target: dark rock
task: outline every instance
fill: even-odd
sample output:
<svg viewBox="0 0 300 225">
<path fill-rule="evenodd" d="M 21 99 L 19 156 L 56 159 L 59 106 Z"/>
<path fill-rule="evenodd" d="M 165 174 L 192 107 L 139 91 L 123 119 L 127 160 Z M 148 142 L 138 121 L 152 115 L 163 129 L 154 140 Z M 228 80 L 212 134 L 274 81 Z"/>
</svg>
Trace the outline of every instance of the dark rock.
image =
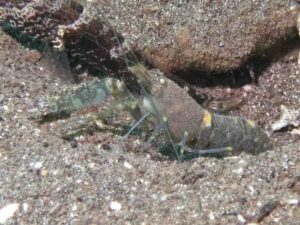
<svg viewBox="0 0 300 225">
<path fill-rule="evenodd" d="M 114 27 L 133 43 L 136 50 L 141 52 L 152 64 L 165 72 L 174 72 L 190 70 L 196 71 L 221 72 L 236 69 L 255 57 L 273 54 L 279 46 L 289 41 L 297 36 L 296 25 L 297 12 L 290 9 L 289 1 L 285 0 L 265 1 L 241 1 L 237 0 L 224 2 L 220 1 L 179 1 L 149 1 L 142 3 L 138 1 L 114 1 L 109 8 L 105 8 L 107 17 Z M 133 19 L 137 22 L 132 23 Z"/>
</svg>

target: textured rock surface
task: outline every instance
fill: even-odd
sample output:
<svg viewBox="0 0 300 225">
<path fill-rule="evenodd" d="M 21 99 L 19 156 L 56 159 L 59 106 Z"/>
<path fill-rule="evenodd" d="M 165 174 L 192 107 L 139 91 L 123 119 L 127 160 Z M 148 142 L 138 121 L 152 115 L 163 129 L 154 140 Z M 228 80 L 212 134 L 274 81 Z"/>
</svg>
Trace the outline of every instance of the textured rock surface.
<svg viewBox="0 0 300 225">
<path fill-rule="evenodd" d="M 297 12 L 290 9 L 291 1 L 285 0 L 266 1 L 262 0 L 248 1 L 237 0 L 229 1 L 154 1 L 150 0 L 138 1 L 128 1 L 114 0 L 106 10 L 107 19 L 127 38 L 131 40 L 136 48 L 144 53 L 151 63 L 162 70 L 172 72 L 190 70 L 210 71 L 219 72 L 235 69 L 248 62 L 253 57 L 257 57 L 266 54 L 272 54 L 283 42 L 287 42 L 297 35 L 296 28 Z"/>
<path fill-rule="evenodd" d="M 216 73 L 233 70 L 251 64 L 255 58 L 269 57 L 280 50 L 279 49 L 297 36 L 296 22 L 297 11 L 288 0 L 282 1 L 278 0 L 270 1 L 257 0 L 253 1 L 244 1 L 238 0 L 222 2 L 218 1 L 155 1 L 151 0 L 129 1 L 114 0 L 109 1 L 92 0 L 94 1 L 76 1 L 85 6 L 86 11 L 90 11 L 90 19 L 97 16 L 105 23 L 109 22 L 113 28 L 131 42 L 134 48 L 144 56 L 154 66 L 165 72 L 184 72 L 195 71 Z M 58 28 L 55 22 L 61 25 L 68 25 L 78 17 L 84 8 L 72 6 L 69 12 L 61 2 L 69 1 L 58 1 L 51 15 L 55 20 L 51 22 L 51 26 L 42 24 L 46 29 L 52 28 L 50 38 L 55 39 L 58 35 Z M 103 31 L 103 25 L 99 22 L 92 25 L 91 37 L 94 38 L 96 30 Z M 37 8 L 37 16 L 43 15 L 44 11 Z M 106 46 L 104 41 L 104 47 L 112 50 L 112 46 Z M 108 56 L 103 54 L 104 63 Z M 95 9 L 99 9 L 99 13 L 95 13 Z M 106 33 L 110 37 L 111 30 Z M 8 3 L 0 2 L 2 6 Z M 72 30 L 72 26 L 65 31 Z M 76 37 L 72 42 L 76 43 Z M 44 15 L 49 17 L 48 12 Z"/>
</svg>

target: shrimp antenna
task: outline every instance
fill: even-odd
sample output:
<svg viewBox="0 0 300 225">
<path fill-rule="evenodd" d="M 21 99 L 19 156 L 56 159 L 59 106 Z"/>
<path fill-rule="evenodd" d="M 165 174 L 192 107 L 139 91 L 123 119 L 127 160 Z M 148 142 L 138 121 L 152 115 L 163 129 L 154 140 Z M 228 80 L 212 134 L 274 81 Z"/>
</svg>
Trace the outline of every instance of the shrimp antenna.
<svg viewBox="0 0 300 225">
<path fill-rule="evenodd" d="M 140 125 L 150 114 L 151 113 L 146 113 L 143 117 L 134 124 L 126 134 L 124 137 L 126 138 L 132 133 L 134 129 Z"/>
</svg>

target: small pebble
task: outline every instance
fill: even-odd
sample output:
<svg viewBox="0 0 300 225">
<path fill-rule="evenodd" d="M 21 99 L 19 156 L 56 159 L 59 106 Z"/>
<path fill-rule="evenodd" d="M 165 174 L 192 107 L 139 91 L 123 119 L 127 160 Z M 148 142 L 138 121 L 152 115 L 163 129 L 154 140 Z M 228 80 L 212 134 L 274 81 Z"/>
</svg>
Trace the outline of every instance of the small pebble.
<svg viewBox="0 0 300 225">
<path fill-rule="evenodd" d="M 215 216 L 214 216 L 213 212 L 210 212 L 208 215 L 208 216 L 211 221 L 215 220 Z"/>
<path fill-rule="evenodd" d="M 239 168 L 234 170 L 233 171 L 233 172 L 239 175 L 242 175 L 244 171 L 243 168 Z"/>
<path fill-rule="evenodd" d="M 161 77 L 160 82 L 162 84 L 166 83 L 165 82 L 165 79 L 162 79 Z"/>
<path fill-rule="evenodd" d="M 1 209 L 0 210 L 0 224 L 4 224 L 7 220 L 13 216 L 15 212 L 19 209 L 19 204 L 17 203 L 12 203 L 10 204 L 9 204 L 5 206 Z"/>
<path fill-rule="evenodd" d="M 22 206 L 23 211 L 26 212 L 27 212 L 27 211 L 29 207 L 29 205 L 27 203 L 23 203 Z"/>
<path fill-rule="evenodd" d="M 253 87 L 250 85 L 245 85 L 242 87 L 244 91 L 249 92 L 253 91 Z"/>
<path fill-rule="evenodd" d="M 277 225 L 279 223 L 281 218 L 279 217 L 275 218 L 273 220 Z"/>
<path fill-rule="evenodd" d="M 237 217 L 237 218 L 240 222 L 244 224 L 246 221 L 244 217 L 242 215 L 238 214 Z"/>
<path fill-rule="evenodd" d="M 72 211 L 76 211 L 78 208 L 76 204 L 74 205 L 73 205 L 71 209 Z"/>
<path fill-rule="evenodd" d="M 120 203 L 116 201 L 112 201 L 110 204 L 110 209 L 116 211 L 120 211 L 122 206 L 121 203 Z"/>
<path fill-rule="evenodd" d="M 31 167 L 34 167 L 32 168 L 38 170 L 42 168 L 43 162 L 33 162 L 35 163 L 31 163 Z"/>
<path fill-rule="evenodd" d="M 101 146 L 103 149 L 109 151 L 107 150 L 111 150 L 111 148 L 109 144 L 102 144 L 102 146 Z"/>
<path fill-rule="evenodd" d="M 49 143 L 47 142 L 43 142 L 43 147 L 49 147 Z"/>
<path fill-rule="evenodd" d="M 6 105 L 2 105 L 4 106 L 2 108 L 5 110 L 3 111 L 8 111 L 9 109 L 10 108 Z"/>
<path fill-rule="evenodd" d="M 298 205 L 300 203 L 299 200 L 300 199 L 290 199 L 289 201 L 288 199 L 288 204 L 293 205 Z"/>
<path fill-rule="evenodd" d="M 125 161 L 124 163 L 124 167 L 128 169 L 132 169 L 134 167 L 132 165 Z"/>
<path fill-rule="evenodd" d="M 54 176 L 63 174 L 58 170 L 53 170 L 52 173 Z"/>
<path fill-rule="evenodd" d="M 167 195 L 163 195 L 160 199 L 160 201 L 166 201 L 167 199 Z"/>
<path fill-rule="evenodd" d="M 43 175 L 44 177 L 48 175 L 48 170 L 42 169 L 40 173 L 42 177 Z"/>
<path fill-rule="evenodd" d="M 70 146 L 73 148 L 77 148 L 78 147 L 78 143 L 76 139 L 74 137 L 70 142 Z"/>
<path fill-rule="evenodd" d="M 91 169 L 95 168 L 96 164 L 92 162 L 92 163 L 89 164 L 89 168 Z"/>
<path fill-rule="evenodd" d="M 300 127 L 297 129 L 293 129 L 291 132 L 292 135 L 296 135 L 300 136 Z"/>
</svg>

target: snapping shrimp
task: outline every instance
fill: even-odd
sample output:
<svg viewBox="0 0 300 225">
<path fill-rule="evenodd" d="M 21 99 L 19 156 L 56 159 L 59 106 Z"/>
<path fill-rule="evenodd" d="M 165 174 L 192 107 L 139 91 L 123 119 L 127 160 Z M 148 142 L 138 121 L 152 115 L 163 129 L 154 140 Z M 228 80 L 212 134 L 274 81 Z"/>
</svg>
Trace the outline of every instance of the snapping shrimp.
<svg viewBox="0 0 300 225">
<path fill-rule="evenodd" d="M 158 125 L 164 124 L 165 129 L 176 143 L 180 143 L 184 150 L 195 153 L 204 154 L 211 152 L 228 151 L 246 151 L 250 153 L 257 153 L 270 148 L 268 137 L 262 129 L 252 121 L 240 117 L 226 116 L 211 113 L 204 109 L 182 88 L 173 81 L 165 77 L 160 71 L 156 70 L 149 71 L 141 64 L 137 64 L 128 69 L 141 81 L 140 83 L 145 86 L 142 102 L 142 109 L 147 113 L 155 118 Z M 176 155 L 180 158 L 180 155 L 177 151 Z"/>
</svg>

